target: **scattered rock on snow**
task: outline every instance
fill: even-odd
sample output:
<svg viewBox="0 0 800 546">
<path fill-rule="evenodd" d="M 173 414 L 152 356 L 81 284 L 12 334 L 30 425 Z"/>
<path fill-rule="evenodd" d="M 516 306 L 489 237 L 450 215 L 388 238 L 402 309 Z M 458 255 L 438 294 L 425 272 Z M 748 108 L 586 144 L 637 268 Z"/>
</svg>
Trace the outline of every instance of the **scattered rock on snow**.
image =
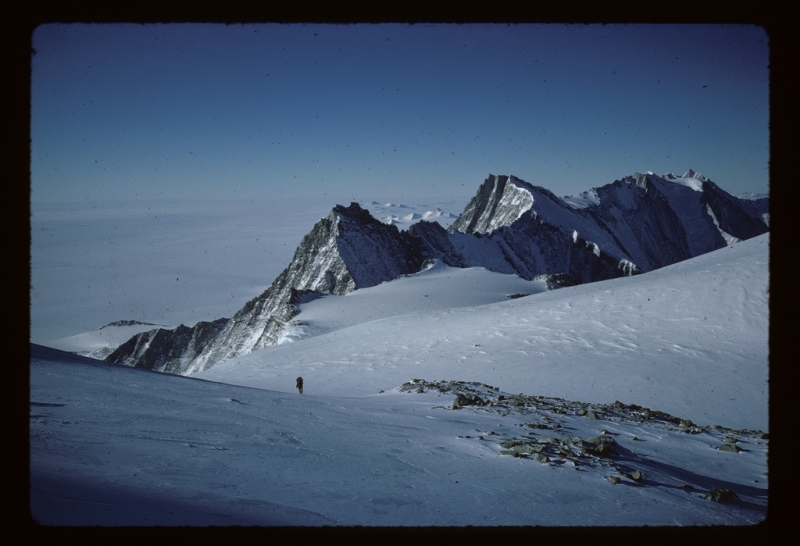
<svg viewBox="0 0 800 546">
<path fill-rule="evenodd" d="M 667 413 L 617 401 L 612 404 L 599 404 L 570 401 L 555 397 L 502 393 L 496 388 L 481 382 L 449 381 L 428 381 L 416 379 L 400 386 L 398 391 L 435 391 L 456 396 L 452 406 L 435 406 L 442 409 L 463 409 L 473 405 L 472 411 L 492 412 L 502 417 L 511 414 L 530 416 L 536 420 L 515 424 L 531 431 L 520 437 L 506 437 L 477 429 L 486 445 L 493 441 L 500 444 L 499 454 L 532 459 L 542 462 L 563 462 L 577 467 L 579 462 L 582 468 L 607 468 L 616 460 L 636 461 L 640 457 L 617 443 L 613 436 L 619 436 L 603 427 L 597 436 L 584 440 L 564 434 L 572 415 L 580 415 L 613 423 L 627 422 L 650 428 L 658 428 L 684 433 L 705 433 L 716 437 L 721 444 L 725 437 L 742 441 L 747 437 L 767 441 L 767 433 L 755 430 L 736 430 L 719 426 L 697 426 L 690 420 L 676 417 Z M 635 482 L 643 481 L 643 472 L 629 468 L 619 471 L 619 475 Z M 733 452 L 743 451 L 727 439 L 718 449 Z M 537 437 L 531 429 L 548 430 L 556 437 Z M 640 438 L 626 435 L 621 437 L 643 442 Z M 556 422 L 556 415 L 564 415 L 562 423 Z"/>
<path fill-rule="evenodd" d="M 714 502 L 721 502 L 719 503 L 729 502 L 738 496 L 732 491 L 727 489 L 721 488 L 714 488 L 706 494 L 702 495 L 702 499 L 710 500 Z"/>
</svg>

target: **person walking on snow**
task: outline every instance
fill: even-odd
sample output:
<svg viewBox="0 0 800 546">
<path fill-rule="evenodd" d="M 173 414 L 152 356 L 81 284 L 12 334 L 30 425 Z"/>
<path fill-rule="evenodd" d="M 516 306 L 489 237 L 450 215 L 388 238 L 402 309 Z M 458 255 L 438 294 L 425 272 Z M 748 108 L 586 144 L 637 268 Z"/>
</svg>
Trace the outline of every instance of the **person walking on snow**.
<svg viewBox="0 0 800 546">
<path fill-rule="evenodd" d="M 303 379 L 302 377 L 298 377 L 296 380 L 296 387 L 301 395 L 302 393 L 303 395 Z"/>
</svg>

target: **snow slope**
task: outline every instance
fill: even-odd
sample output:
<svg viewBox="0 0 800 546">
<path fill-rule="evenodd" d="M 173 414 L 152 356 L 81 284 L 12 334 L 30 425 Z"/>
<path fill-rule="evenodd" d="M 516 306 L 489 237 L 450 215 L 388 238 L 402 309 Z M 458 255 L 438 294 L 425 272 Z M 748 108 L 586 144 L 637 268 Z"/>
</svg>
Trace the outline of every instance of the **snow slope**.
<svg viewBox="0 0 800 546">
<path fill-rule="evenodd" d="M 437 260 L 421 272 L 410 275 L 369 288 L 355 291 L 342 296 L 326 294 L 314 294 L 311 301 L 300 304 L 300 314 L 281 342 L 292 341 L 344 329 L 354 325 L 423 312 L 434 312 L 447 309 L 489 304 L 508 300 L 510 296 L 528 295 L 548 291 L 546 281 L 527 281 L 517 276 L 495 273 L 482 268 L 451 268 Z"/>
<path fill-rule="evenodd" d="M 296 376 L 304 376 L 307 393 L 322 395 L 357 396 L 393 388 L 412 377 L 480 381 L 511 391 L 557 396 L 580 401 L 609 403 L 617 400 L 655 408 L 702 423 L 767 430 L 768 405 L 768 234 L 639 276 L 576 286 L 488 305 L 474 305 L 465 295 L 461 305 L 451 299 L 438 310 L 429 308 L 410 313 L 400 299 L 426 301 L 417 290 L 406 293 L 402 283 L 427 282 L 425 273 L 339 297 L 331 296 L 306 304 L 310 334 L 321 317 L 343 317 L 343 323 L 353 326 L 333 331 L 329 324 L 319 328 L 316 336 L 225 361 L 195 376 L 204 379 L 279 391 L 293 391 Z M 453 293 L 469 294 L 469 276 L 463 276 L 464 285 Z M 382 307 L 382 320 L 375 320 L 377 309 Z M 397 305 L 397 316 L 391 317 L 391 306 Z M 366 302 L 361 307 L 339 303 Z M 303 311 L 295 320 L 305 321 Z"/>
<path fill-rule="evenodd" d="M 268 525 L 289 526 L 356 525 L 380 526 L 551 525 L 749 525 L 765 518 L 767 497 L 766 456 L 768 441 L 759 433 L 678 425 L 673 418 L 654 412 L 647 422 L 637 408 L 589 408 L 550 398 L 516 397 L 483 385 L 413 383 L 385 393 L 354 397 L 292 394 L 234 386 L 115 365 L 31 345 L 30 452 L 31 515 L 43 525 Z M 455 391 L 478 394 L 495 405 L 452 409 Z M 703 497 L 731 491 L 736 497 L 724 504 Z"/>
<path fill-rule="evenodd" d="M 365 525 L 369 526 L 468 525 L 750 525 L 763 520 L 767 512 L 767 406 L 768 234 L 649 273 L 484 304 L 526 281 L 475 269 L 454 271 L 442 266 L 344 296 L 330 296 L 304 303 L 298 320 L 307 319 L 307 337 L 225 362 L 191 378 L 127 368 L 33 345 L 30 366 L 30 450 L 31 514 L 45 525 Z M 412 300 L 447 281 L 447 290 L 421 310 L 408 313 Z M 347 315 L 350 326 L 338 329 L 327 319 L 334 310 Z M 730 502 L 713 502 L 705 495 L 734 493 Z M 294 392 L 294 377 L 305 377 L 304 395 Z M 466 296 L 478 278 L 485 294 Z M 460 393 L 465 407 L 452 409 Z"/>
</svg>

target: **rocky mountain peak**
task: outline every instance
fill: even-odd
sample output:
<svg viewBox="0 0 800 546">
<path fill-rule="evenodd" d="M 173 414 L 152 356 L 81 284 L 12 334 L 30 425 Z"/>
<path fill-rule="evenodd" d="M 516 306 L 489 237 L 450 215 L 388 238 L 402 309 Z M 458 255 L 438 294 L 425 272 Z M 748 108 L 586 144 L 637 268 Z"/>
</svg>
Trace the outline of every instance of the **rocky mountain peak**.
<svg viewBox="0 0 800 546">
<path fill-rule="evenodd" d="M 480 187 L 477 193 L 470 201 L 462 213 L 449 228 L 449 232 L 488 234 L 502 227 L 511 225 L 533 206 L 533 186 L 513 176 L 495 175 L 490 175 Z"/>
<path fill-rule="evenodd" d="M 229 320 L 221 319 L 194 329 L 179 328 L 172 334 L 153 332 L 118 348 L 116 362 L 187 375 L 211 367 L 217 362 L 281 343 L 301 304 L 320 293 L 341 295 L 420 271 L 428 260 L 438 260 L 451 267 L 482 267 L 495 272 L 517 275 L 525 279 L 560 278 L 559 286 L 603 280 L 647 272 L 767 232 L 768 202 L 748 204 L 726 193 L 700 175 L 691 170 L 682 178 L 662 178 L 650 172 L 636 174 L 592 190 L 592 206 L 574 207 L 544 188 L 536 187 L 514 176 L 489 175 L 448 231 L 435 222 L 420 221 L 406 231 L 380 221 L 357 203 L 335 206 L 327 217 L 320 219 L 298 245 L 292 261 L 265 292 L 250 301 Z"/>
</svg>

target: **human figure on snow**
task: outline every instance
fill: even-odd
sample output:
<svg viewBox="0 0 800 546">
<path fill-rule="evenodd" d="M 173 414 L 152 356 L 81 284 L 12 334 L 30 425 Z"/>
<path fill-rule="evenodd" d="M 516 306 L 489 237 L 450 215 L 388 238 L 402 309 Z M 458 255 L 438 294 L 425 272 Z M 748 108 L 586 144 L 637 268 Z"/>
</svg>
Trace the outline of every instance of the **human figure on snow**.
<svg viewBox="0 0 800 546">
<path fill-rule="evenodd" d="M 302 377 L 298 377 L 296 380 L 296 387 L 301 395 L 302 393 L 303 395 L 303 379 Z"/>
</svg>

